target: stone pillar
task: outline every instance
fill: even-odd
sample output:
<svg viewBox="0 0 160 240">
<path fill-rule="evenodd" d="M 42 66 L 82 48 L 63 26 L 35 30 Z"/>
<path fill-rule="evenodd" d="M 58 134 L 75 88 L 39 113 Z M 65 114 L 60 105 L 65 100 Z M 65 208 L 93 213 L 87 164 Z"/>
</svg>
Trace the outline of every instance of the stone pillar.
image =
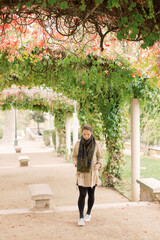
<svg viewBox="0 0 160 240">
<path fill-rule="evenodd" d="M 54 116 L 52 114 L 48 113 L 48 129 L 54 129 L 55 128 L 54 125 Z"/>
<path fill-rule="evenodd" d="M 17 109 L 15 109 L 15 133 L 14 146 L 18 146 L 18 142 L 17 133 Z"/>
<path fill-rule="evenodd" d="M 58 150 L 59 144 L 59 135 L 57 129 L 56 130 L 56 152 Z"/>
<path fill-rule="evenodd" d="M 135 181 L 140 178 L 140 107 L 139 100 L 135 98 L 132 99 L 131 108 L 131 200 L 134 201 L 139 201 L 139 197 L 140 193 L 139 184 Z"/>
<path fill-rule="evenodd" d="M 15 109 L 12 108 L 12 110 L 7 110 L 6 115 L 6 117 L 4 127 L 2 140 L 5 142 L 3 143 L 12 144 L 14 143 L 15 135 Z"/>
<path fill-rule="evenodd" d="M 73 148 L 78 139 L 78 133 L 79 123 L 77 115 L 76 111 L 74 114 L 73 112 Z"/>
<path fill-rule="evenodd" d="M 69 156 L 71 153 L 71 138 L 70 123 L 70 116 L 67 116 L 66 123 L 66 149 Z"/>
<path fill-rule="evenodd" d="M 54 130 L 55 129 L 54 124 L 54 117 L 49 111 L 48 114 L 48 130 Z M 50 134 L 50 146 L 54 147 L 55 148 L 52 137 L 52 134 Z"/>
</svg>

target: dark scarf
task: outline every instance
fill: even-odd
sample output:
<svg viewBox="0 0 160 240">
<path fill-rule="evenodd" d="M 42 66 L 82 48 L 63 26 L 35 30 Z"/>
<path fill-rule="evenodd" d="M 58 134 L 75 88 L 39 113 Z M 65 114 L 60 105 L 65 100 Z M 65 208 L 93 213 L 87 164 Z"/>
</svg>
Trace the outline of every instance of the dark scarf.
<svg viewBox="0 0 160 240">
<path fill-rule="evenodd" d="M 77 171 L 85 173 L 83 172 L 89 172 L 91 167 L 92 160 L 95 148 L 95 140 L 93 136 L 92 136 L 87 140 L 84 139 L 82 135 L 79 147 L 78 155 L 77 160 Z"/>
</svg>

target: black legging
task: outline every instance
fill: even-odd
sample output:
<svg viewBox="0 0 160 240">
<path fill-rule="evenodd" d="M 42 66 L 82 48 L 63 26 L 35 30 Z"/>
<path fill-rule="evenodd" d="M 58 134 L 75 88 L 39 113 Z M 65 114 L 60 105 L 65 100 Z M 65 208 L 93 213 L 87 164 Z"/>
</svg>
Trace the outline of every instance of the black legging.
<svg viewBox="0 0 160 240">
<path fill-rule="evenodd" d="M 85 201 L 86 193 L 88 193 L 88 205 L 87 214 L 89 214 L 90 215 L 92 207 L 93 207 L 94 201 L 94 195 L 96 184 L 93 188 L 89 187 L 78 186 L 79 190 L 78 209 L 79 207 L 80 218 L 83 218 L 84 216 L 84 209 Z"/>
</svg>

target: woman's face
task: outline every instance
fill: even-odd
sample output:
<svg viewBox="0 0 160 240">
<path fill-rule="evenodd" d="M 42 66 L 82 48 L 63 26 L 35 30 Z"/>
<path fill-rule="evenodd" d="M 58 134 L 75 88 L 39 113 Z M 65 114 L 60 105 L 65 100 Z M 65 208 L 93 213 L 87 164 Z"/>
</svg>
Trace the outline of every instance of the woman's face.
<svg viewBox="0 0 160 240">
<path fill-rule="evenodd" d="M 92 133 L 90 130 L 83 129 L 85 130 L 82 131 L 82 135 L 85 140 L 87 140 L 91 137 Z"/>
</svg>

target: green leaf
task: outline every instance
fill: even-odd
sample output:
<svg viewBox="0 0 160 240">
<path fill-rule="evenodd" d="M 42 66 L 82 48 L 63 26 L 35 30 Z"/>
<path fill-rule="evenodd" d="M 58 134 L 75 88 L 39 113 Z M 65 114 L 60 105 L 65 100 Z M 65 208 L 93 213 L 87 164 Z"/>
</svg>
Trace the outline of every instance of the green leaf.
<svg viewBox="0 0 160 240">
<path fill-rule="evenodd" d="M 80 6 L 80 8 L 83 12 L 86 8 L 88 6 L 85 4 L 84 4 Z"/>
<path fill-rule="evenodd" d="M 32 8 L 32 3 L 31 2 L 27 2 L 26 5 L 26 6 L 30 8 L 31 6 Z"/>
<path fill-rule="evenodd" d="M 132 28 L 132 32 L 135 34 L 136 34 L 140 31 L 139 30 L 137 27 L 133 27 L 135 28 Z"/>
<path fill-rule="evenodd" d="M 47 7 L 47 3 L 45 2 L 43 2 L 43 6 L 44 8 Z"/>
<path fill-rule="evenodd" d="M 132 2 L 129 8 L 128 8 L 131 12 L 133 9 L 134 8 L 135 8 L 137 4 L 135 3 L 137 2 Z"/>
<path fill-rule="evenodd" d="M 135 16 L 135 17 L 136 22 L 140 22 L 138 23 L 142 24 L 144 23 L 144 19 L 142 15 L 139 13 L 138 12 Z"/>
<path fill-rule="evenodd" d="M 66 1 L 64 1 L 60 3 L 59 6 L 60 8 L 65 9 L 66 9 L 68 5 Z"/>
<path fill-rule="evenodd" d="M 21 4 L 22 3 L 18 3 L 17 6 L 17 8 L 20 8 Z"/>
<path fill-rule="evenodd" d="M 151 33 L 147 35 L 143 38 L 144 44 L 147 44 L 145 45 L 150 47 L 153 46 L 154 43 L 157 39 L 157 35 L 156 35 L 152 33 Z M 142 44 L 143 47 L 141 48 L 144 48 L 144 45 Z"/>
<path fill-rule="evenodd" d="M 131 33 L 129 36 L 130 39 L 133 40 L 136 38 L 136 33 Z"/>
<path fill-rule="evenodd" d="M 160 34 L 159 33 L 155 33 L 154 36 L 154 40 L 157 41 L 159 40 L 160 36 Z"/>
<path fill-rule="evenodd" d="M 95 2 L 99 5 L 104 1 L 102 0 L 95 0 Z"/>
<path fill-rule="evenodd" d="M 118 27 L 120 27 L 124 25 L 124 24 L 128 22 L 128 18 L 126 17 L 122 17 L 118 22 Z"/>
<path fill-rule="evenodd" d="M 143 48 L 143 49 L 147 48 L 147 44 L 143 44 L 145 43 L 141 44 L 141 48 Z"/>
<path fill-rule="evenodd" d="M 48 4 L 53 5 L 58 1 L 56 0 L 48 0 Z"/>
<path fill-rule="evenodd" d="M 106 7 L 110 9 L 112 8 L 112 4 L 110 0 L 107 2 L 107 3 Z"/>
<path fill-rule="evenodd" d="M 145 37 L 147 33 L 146 31 L 142 31 L 142 36 Z"/>
<path fill-rule="evenodd" d="M 42 0 L 36 0 L 37 3 L 42 3 Z"/>
<path fill-rule="evenodd" d="M 119 8 L 117 7 L 121 7 L 120 6 L 119 0 L 108 0 L 107 4 L 107 8 L 111 8 L 110 9 L 114 7 Z"/>
<path fill-rule="evenodd" d="M 118 32 L 117 33 L 117 37 L 119 41 L 120 39 L 120 41 L 125 38 L 124 32 L 122 31 Z"/>
<path fill-rule="evenodd" d="M 127 23 L 128 22 L 128 18 L 126 17 L 122 17 L 121 19 L 123 23 Z"/>
</svg>

